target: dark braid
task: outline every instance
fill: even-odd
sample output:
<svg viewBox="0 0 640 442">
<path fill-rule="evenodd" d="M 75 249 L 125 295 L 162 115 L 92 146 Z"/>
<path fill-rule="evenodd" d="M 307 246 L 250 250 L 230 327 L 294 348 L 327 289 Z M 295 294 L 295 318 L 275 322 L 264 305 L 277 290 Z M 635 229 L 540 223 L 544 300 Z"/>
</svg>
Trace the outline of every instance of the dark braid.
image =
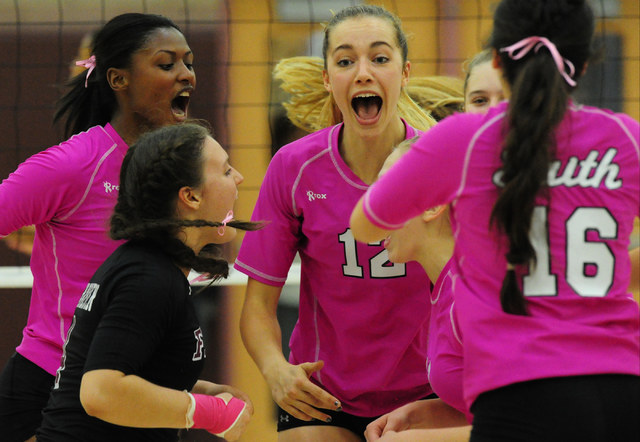
<svg viewBox="0 0 640 442">
<path fill-rule="evenodd" d="M 183 220 L 176 217 L 176 202 L 179 189 L 186 186 L 197 187 L 203 183 L 202 149 L 206 138 L 211 132 L 200 124 L 189 123 L 179 125 L 169 126 L 149 132 L 141 137 L 128 151 L 122 165 L 118 200 L 111 218 L 111 239 L 142 240 L 153 243 L 173 259 L 178 266 L 193 269 L 199 272 L 210 274 L 214 279 L 228 276 L 228 263 L 222 256 L 222 249 L 220 245 L 210 244 L 202 249 L 198 255 L 178 238 L 178 234 L 183 227 L 217 227 L 222 226 L 221 222 L 202 220 Z M 226 225 L 243 230 L 255 230 L 261 227 L 259 223 L 232 221 Z"/>
<path fill-rule="evenodd" d="M 507 235 L 510 243 L 506 258 L 509 265 L 500 294 L 502 307 L 505 312 L 527 316 L 526 302 L 517 281 L 514 266 L 536 264 L 536 254 L 529 235 L 536 197 L 547 195 L 547 175 L 555 150 L 555 130 L 564 117 L 571 89 L 559 72 L 549 51 L 543 48 L 536 52 L 532 50 L 520 60 L 512 60 L 507 54 L 499 52 L 504 75 L 511 88 L 505 141 L 502 151 L 502 189 L 491 213 L 491 223 Z M 589 57 L 594 26 L 591 10 L 585 0 L 503 0 L 496 10 L 490 46 L 497 51 L 528 37 L 535 36 L 545 37 L 555 44 L 561 55 L 572 62 L 576 70 L 573 79 L 579 77 Z"/>
</svg>

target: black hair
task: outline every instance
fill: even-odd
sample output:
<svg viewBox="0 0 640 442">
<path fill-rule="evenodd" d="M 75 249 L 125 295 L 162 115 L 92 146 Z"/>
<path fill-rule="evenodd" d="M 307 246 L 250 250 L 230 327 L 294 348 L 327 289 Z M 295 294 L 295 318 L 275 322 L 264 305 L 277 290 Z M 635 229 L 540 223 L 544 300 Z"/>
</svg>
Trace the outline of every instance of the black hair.
<svg viewBox="0 0 640 442">
<path fill-rule="evenodd" d="M 322 52 L 324 61 L 324 68 L 327 69 L 327 53 L 329 45 L 329 35 L 332 29 L 338 24 L 347 19 L 361 17 L 378 17 L 387 20 L 393 25 L 396 35 L 397 44 L 401 51 L 403 59 L 403 65 L 407 62 L 408 56 L 408 45 L 406 36 L 402 28 L 400 19 L 389 11 L 379 6 L 365 4 L 346 7 L 333 16 L 324 29 L 324 35 Z"/>
<path fill-rule="evenodd" d="M 160 15 L 136 13 L 126 13 L 117 16 L 106 23 L 94 36 L 91 53 L 96 57 L 96 67 L 88 78 L 88 82 L 86 87 L 87 74 L 85 70 L 74 77 L 66 83 L 68 91 L 58 100 L 54 117 L 54 123 L 65 118 L 64 133 L 67 138 L 74 134 L 84 131 L 96 125 L 104 125 L 111 120 L 118 106 L 115 94 L 107 81 L 106 75 L 108 68 L 130 68 L 133 54 L 142 49 L 156 29 L 173 28 L 181 32 L 180 28 L 171 20 Z"/>
<path fill-rule="evenodd" d="M 518 284 L 513 266 L 536 264 L 536 254 L 529 237 L 535 198 L 539 196 L 548 197 L 547 178 L 549 167 L 555 152 L 555 130 L 564 117 L 572 88 L 561 75 L 549 51 L 542 47 L 538 52 L 532 50 L 520 60 L 512 60 L 508 54 L 499 50 L 525 38 L 533 36 L 545 37 L 554 43 L 562 57 L 570 61 L 575 67 L 574 80 L 580 76 L 591 53 L 594 24 L 593 14 L 586 0 L 502 0 L 495 11 L 493 31 L 489 45 L 498 52 L 503 73 L 511 89 L 505 139 L 501 154 L 502 164 L 502 188 L 491 213 L 491 223 L 508 236 L 509 249 L 505 256 L 509 265 L 500 293 L 503 310 L 508 313 L 524 315 L 528 314 L 524 297 Z"/>
<path fill-rule="evenodd" d="M 176 125 L 171 125 L 148 132 L 140 137 L 129 149 L 123 161 L 120 176 L 120 185 L 117 203 L 110 221 L 110 235 L 113 240 L 141 240 L 151 242 L 169 255 L 178 266 L 193 269 L 202 273 L 207 273 L 214 279 L 228 276 L 228 262 L 221 258 L 222 250 L 221 245 L 209 244 L 202 249 L 198 255 L 181 241 L 177 235 L 182 227 L 220 227 L 222 223 L 206 220 L 184 220 L 177 217 L 176 206 L 179 189 L 185 186 L 197 187 L 204 182 L 202 149 L 210 131 L 201 124 L 185 123 Z M 232 221 L 226 225 L 243 230 L 255 230 L 261 227 L 260 223 Z"/>
</svg>

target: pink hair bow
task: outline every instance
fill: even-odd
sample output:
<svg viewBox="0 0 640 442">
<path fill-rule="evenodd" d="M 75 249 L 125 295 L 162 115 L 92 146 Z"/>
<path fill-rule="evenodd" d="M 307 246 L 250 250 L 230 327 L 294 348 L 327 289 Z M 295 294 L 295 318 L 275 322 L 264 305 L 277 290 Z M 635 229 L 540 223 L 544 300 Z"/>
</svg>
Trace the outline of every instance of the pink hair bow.
<svg viewBox="0 0 640 442">
<path fill-rule="evenodd" d="M 575 87 L 577 83 L 571 78 L 575 72 L 575 68 L 571 61 L 562 57 L 554 43 L 553 43 L 545 37 L 533 36 L 521 40 L 513 45 L 506 47 L 500 49 L 500 52 L 507 52 L 510 58 L 514 60 L 518 60 L 527 55 L 532 48 L 537 52 L 543 46 L 547 48 L 550 52 L 560 73 L 568 84 Z M 566 72 L 565 67 L 565 63 L 569 69 L 569 73 Z"/>
<path fill-rule="evenodd" d="M 218 234 L 222 237 L 225 233 L 225 228 L 228 222 L 230 222 L 233 218 L 233 212 L 234 211 L 230 210 L 222 221 L 222 225 L 218 229 Z"/>
<path fill-rule="evenodd" d="M 93 55 L 89 58 L 84 60 L 76 61 L 75 65 L 80 66 L 82 66 L 88 69 L 88 71 L 86 75 L 85 84 L 85 89 L 88 85 L 88 79 L 94 69 L 95 69 L 96 65 L 96 59 L 95 55 Z"/>
</svg>

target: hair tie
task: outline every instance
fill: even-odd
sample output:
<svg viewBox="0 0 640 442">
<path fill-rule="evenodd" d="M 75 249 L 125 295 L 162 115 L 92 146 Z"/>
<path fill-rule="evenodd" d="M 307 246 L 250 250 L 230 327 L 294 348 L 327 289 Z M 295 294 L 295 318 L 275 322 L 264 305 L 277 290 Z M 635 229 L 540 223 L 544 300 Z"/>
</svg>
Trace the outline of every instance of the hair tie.
<svg viewBox="0 0 640 442">
<path fill-rule="evenodd" d="M 222 221 L 222 225 L 218 228 L 218 234 L 222 237 L 225 233 L 227 223 L 231 221 L 233 218 L 233 212 L 234 211 L 230 210 Z"/>
<path fill-rule="evenodd" d="M 571 78 L 575 72 L 575 66 L 567 59 L 562 57 L 554 43 L 553 43 L 545 37 L 534 36 L 525 38 L 514 44 L 500 49 L 500 52 L 507 52 L 509 57 L 514 60 L 518 60 L 527 55 L 532 48 L 537 53 L 541 46 L 546 47 L 550 52 L 554 60 L 558 70 L 569 85 L 574 87 L 578 84 Z M 569 67 L 569 73 L 566 72 L 565 65 Z"/>
<path fill-rule="evenodd" d="M 86 76 L 85 83 L 85 88 L 89 87 L 88 86 L 88 81 L 89 77 L 96 66 L 96 59 L 95 55 L 93 55 L 87 59 L 74 62 L 76 66 L 82 66 L 88 69 Z"/>
</svg>

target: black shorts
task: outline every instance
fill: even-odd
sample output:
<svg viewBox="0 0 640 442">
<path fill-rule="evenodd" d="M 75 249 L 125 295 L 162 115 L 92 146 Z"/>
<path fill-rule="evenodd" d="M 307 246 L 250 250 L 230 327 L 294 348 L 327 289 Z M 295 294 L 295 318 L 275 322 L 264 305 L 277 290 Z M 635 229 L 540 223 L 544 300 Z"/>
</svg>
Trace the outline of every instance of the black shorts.
<svg viewBox="0 0 640 442">
<path fill-rule="evenodd" d="M 55 377 L 19 354 L 15 352 L 4 368 L 0 376 L 0 439 L 4 442 L 23 442 L 34 435 L 42 420 L 41 410 L 47 405 L 50 391 L 54 383 Z"/>
<path fill-rule="evenodd" d="M 640 377 L 629 375 L 595 375 L 585 376 L 550 378 L 518 383 L 488 392 L 480 395 L 470 409 L 474 416 L 470 442 L 528 441 L 535 442 L 573 441 L 588 442 L 618 442 L 640 441 Z"/>
<path fill-rule="evenodd" d="M 279 432 L 299 427 L 310 426 L 331 426 L 343 428 L 349 430 L 358 436 L 364 441 L 365 440 L 364 433 L 368 424 L 374 421 L 381 416 L 367 417 L 363 417 L 350 414 L 343 411 L 337 411 L 322 409 L 322 412 L 330 416 L 333 420 L 329 423 L 318 420 L 307 421 L 301 420 L 296 418 L 277 406 L 278 419 L 277 424 L 277 431 Z M 422 399 L 428 399 L 437 398 L 436 394 L 431 394 Z"/>
<path fill-rule="evenodd" d="M 295 428 L 307 426 L 331 426 L 344 428 L 349 430 L 360 437 L 364 441 L 364 433 L 368 424 L 379 417 L 361 417 L 346 413 L 343 411 L 337 411 L 322 409 L 322 412 L 332 417 L 332 421 L 329 423 L 319 420 L 304 421 L 296 418 L 285 411 L 278 406 L 277 409 L 278 414 L 277 431 L 279 432 Z"/>
</svg>

